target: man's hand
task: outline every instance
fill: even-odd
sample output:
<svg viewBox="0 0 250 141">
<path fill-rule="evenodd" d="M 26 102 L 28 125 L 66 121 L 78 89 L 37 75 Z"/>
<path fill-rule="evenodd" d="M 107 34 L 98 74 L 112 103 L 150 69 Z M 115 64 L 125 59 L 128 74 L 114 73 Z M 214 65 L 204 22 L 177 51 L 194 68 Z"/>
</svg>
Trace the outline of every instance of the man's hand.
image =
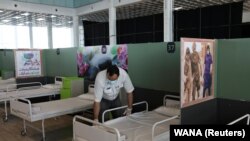
<svg viewBox="0 0 250 141">
<path fill-rule="evenodd" d="M 128 108 L 124 111 L 123 115 L 129 116 L 130 114 L 131 116 L 132 110 L 133 109 Z"/>
</svg>

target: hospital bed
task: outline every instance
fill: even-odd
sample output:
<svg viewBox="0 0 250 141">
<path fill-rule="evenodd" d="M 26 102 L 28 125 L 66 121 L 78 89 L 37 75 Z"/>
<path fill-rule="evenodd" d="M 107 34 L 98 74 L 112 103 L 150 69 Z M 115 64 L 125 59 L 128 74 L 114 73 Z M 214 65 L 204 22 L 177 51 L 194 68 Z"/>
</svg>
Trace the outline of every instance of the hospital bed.
<svg viewBox="0 0 250 141">
<path fill-rule="evenodd" d="M 246 115 L 240 117 L 233 121 L 227 124 L 229 125 L 233 125 L 238 123 L 245 119 L 247 119 L 246 125 L 250 125 L 250 114 L 246 114 Z"/>
<path fill-rule="evenodd" d="M 169 141 L 169 134 L 170 124 L 179 124 L 180 120 L 179 121 L 180 108 L 179 101 L 166 99 L 170 96 L 164 96 L 164 105 L 152 111 L 147 111 L 147 103 L 146 106 L 146 110 L 142 112 L 133 113 L 133 114 L 127 117 L 122 117 L 105 122 L 102 124 L 79 116 L 75 116 L 73 122 L 73 141 L 94 141 L 98 140 L 107 141 Z M 127 108 L 127 105 L 122 107 L 116 108 L 105 111 L 102 116 L 102 120 L 104 120 L 104 115 L 109 112 L 115 110 Z M 98 126 L 90 126 L 82 123 L 82 121 L 92 123 Z M 136 103 L 137 104 L 143 104 L 146 102 Z"/>
<path fill-rule="evenodd" d="M 63 115 L 70 114 L 78 112 L 83 112 L 84 110 L 92 108 L 94 99 L 94 95 L 90 94 L 84 94 L 77 97 L 68 98 L 68 99 L 50 101 L 46 102 L 32 104 L 28 99 L 21 98 L 15 99 L 10 101 L 11 113 L 12 114 L 23 119 L 23 130 L 21 131 L 21 135 L 26 135 L 27 128 L 26 127 L 26 121 L 33 122 L 42 120 L 42 128 L 41 130 L 33 127 L 35 129 L 42 132 L 42 140 L 44 141 L 45 139 L 45 132 L 44 121 L 49 118 L 57 117 Z M 32 127 L 31 124 L 30 127 Z"/>
<path fill-rule="evenodd" d="M 60 94 L 60 89 L 62 85 L 62 82 L 57 80 L 56 80 L 54 84 L 49 84 L 43 85 L 39 82 L 24 83 L 16 84 L 11 84 L 7 86 L 6 91 L 2 92 L 0 92 L 0 102 L 4 102 L 5 114 L 3 117 L 3 121 L 5 121 L 5 123 L 8 119 L 7 104 L 8 101 L 12 100 L 10 99 L 19 98 L 33 98 L 47 96 L 54 96 Z M 17 88 L 17 87 L 22 86 L 22 87 L 14 90 L 12 85 Z M 28 87 L 26 86 L 29 85 Z M 57 79 L 56 77 L 55 79 Z M 31 85 L 33 86 L 30 86 Z"/>
<path fill-rule="evenodd" d="M 5 80 L 0 80 L 0 92 L 6 91 L 7 86 L 11 84 L 16 84 L 16 79 L 14 78 L 10 78 Z M 16 89 L 15 85 L 11 85 L 10 89 L 11 88 L 12 89 Z"/>
</svg>

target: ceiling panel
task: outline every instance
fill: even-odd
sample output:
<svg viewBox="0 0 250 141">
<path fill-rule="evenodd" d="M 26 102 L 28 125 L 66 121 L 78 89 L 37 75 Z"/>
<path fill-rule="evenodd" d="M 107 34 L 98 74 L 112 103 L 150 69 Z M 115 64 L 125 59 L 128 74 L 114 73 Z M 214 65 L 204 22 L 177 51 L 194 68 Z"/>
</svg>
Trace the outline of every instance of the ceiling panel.
<svg viewBox="0 0 250 141">
<path fill-rule="evenodd" d="M 11 0 L 13 1 L 17 1 L 30 3 L 41 4 L 53 6 L 58 6 L 62 7 L 75 8 L 87 5 L 101 1 L 102 0 Z"/>
<path fill-rule="evenodd" d="M 72 27 L 73 25 L 73 21 L 72 23 L 73 18 L 71 16 L 57 15 L 46 14 L 40 13 L 36 13 L 20 11 L 16 11 L 0 9 L 0 25 L 17 25 L 24 26 L 22 25 L 42 26 L 46 26 L 50 23 L 52 23 L 52 26 L 55 27 Z"/>
<path fill-rule="evenodd" d="M 60 15 L 57 15 L 54 17 L 50 14 L 33 13 L 29 12 L 26 16 L 23 11 L 19 11 L 1 10 L 0 8 L 0 24 L 15 25 L 27 25 L 31 24 L 34 26 L 46 26 L 51 20 L 53 26 L 64 27 L 72 27 L 73 23 L 72 22 L 72 17 Z M 163 13 L 163 0 L 143 0 L 143 1 L 131 5 L 121 6 L 117 8 L 117 20 L 136 18 L 137 17 L 147 16 L 156 14 Z M 205 7 L 215 5 L 219 5 L 229 3 L 243 1 L 241 0 L 175 0 L 174 7 L 177 8 L 181 7 L 183 11 L 184 10 L 193 9 L 201 7 Z M 102 22 L 108 22 L 109 19 L 108 10 L 101 11 L 81 16 L 80 17 L 81 20 L 93 21 Z M 73 0 L 15 0 L 18 1 L 49 4 L 49 5 L 54 4 L 59 4 L 63 5 L 64 2 L 67 5 L 66 3 Z M 102 1 L 100 0 L 75 0 L 74 2 L 80 5 L 88 4 L 92 2 Z M 244 11 L 250 11 L 250 0 L 244 0 Z"/>
<path fill-rule="evenodd" d="M 116 12 L 118 21 L 119 20 L 124 19 L 129 19 L 139 17 L 152 15 L 156 14 L 163 13 L 163 0 L 142 0 L 144 1 L 133 4 L 119 7 L 118 7 Z M 175 0 L 174 3 L 174 8 L 181 8 L 181 10 L 186 10 L 193 9 L 210 6 L 216 5 L 220 5 L 228 3 L 237 2 L 243 1 L 243 0 Z M 83 20 L 93 21 L 102 22 L 107 22 L 109 18 L 108 17 L 108 10 L 104 10 L 106 11 L 102 11 L 85 15 L 79 17 Z M 250 11 L 250 0 L 244 0 L 244 10 L 246 11 Z"/>
</svg>

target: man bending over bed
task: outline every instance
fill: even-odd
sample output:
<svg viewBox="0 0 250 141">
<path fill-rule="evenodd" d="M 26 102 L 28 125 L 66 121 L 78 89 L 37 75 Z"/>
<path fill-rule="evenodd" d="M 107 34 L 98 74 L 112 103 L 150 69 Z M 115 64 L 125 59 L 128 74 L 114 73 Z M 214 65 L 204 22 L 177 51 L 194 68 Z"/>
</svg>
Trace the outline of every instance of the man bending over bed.
<svg viewBox="0 0 250 141">
<path fill-rule="evenodd" d="M 121 106 L 121 102 L 119 97 L 120 89 L 124 86 L 126 93 L 127 91 L 128 107 L 123 114 L 127 116 L 131 114 L 132 110 L 133 99 L 133 95 L 134 87 L 126 71 L 121 68 L 119 68 L 115 65 L 111 65 L 106 69 L 104 70 L 99 72 L 95 80 L 95 87 L 94 91 L 95 95 L 94 108 L 94 120 L 97 121 L 99 120 L 101 122 L 103 112 L 108 109 L 119 107 Z M 124 112 L 120 110 L 117 110 L 112 112 L 112 117 L 115 118 L 122 116 L 122 112 Z M 105 119 L 107 119 L 107 115 L 106 113 Z"/>
</svg>

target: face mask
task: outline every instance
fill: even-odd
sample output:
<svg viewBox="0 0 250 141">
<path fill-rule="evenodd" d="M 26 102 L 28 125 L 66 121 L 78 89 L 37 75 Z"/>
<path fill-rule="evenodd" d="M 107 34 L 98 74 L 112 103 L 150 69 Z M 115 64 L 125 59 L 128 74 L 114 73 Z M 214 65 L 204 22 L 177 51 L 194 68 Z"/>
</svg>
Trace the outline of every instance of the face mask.
<svg viewBox="0 0 250 141">
<path fill-rule="evenodd" d="M 111 81 L 113 80 L 108 80 L 108 83 L 112 85 L 113 85 L 118 81 L 116 80 L 115 80 Z"/>
</svg>

